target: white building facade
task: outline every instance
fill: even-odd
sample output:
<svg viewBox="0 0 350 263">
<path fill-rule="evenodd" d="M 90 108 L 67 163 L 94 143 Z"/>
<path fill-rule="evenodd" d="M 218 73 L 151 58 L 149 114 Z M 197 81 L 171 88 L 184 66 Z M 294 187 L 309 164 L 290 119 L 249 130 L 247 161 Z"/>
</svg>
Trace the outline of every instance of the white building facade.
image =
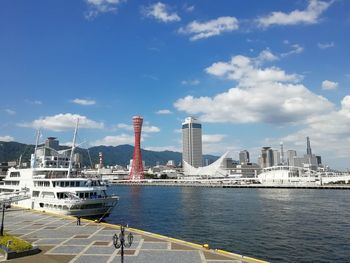
<svg viewBox="0 0 350 263">
<path fill-rule="evenodd" d="M 193 117 L 187 117 L 182 124 L 182 134 L 183 146 L 182 159 L 188 164 L 194 167 L 202 167 L 202 128 L 201 124 L 199 120 Z"/>
</svg>

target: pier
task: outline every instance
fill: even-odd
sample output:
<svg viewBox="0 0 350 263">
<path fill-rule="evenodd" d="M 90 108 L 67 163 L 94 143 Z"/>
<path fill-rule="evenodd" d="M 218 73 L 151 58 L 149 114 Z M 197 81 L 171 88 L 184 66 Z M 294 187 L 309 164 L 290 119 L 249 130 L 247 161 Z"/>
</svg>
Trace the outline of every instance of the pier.
<svg viewBox="0 0 350 263">
<path fill-rule="evenodd" d="M 120 262 L 120 249 L 116 249 L 113 244 L 112 238 L 114 234 L 119 234 L 120 226 L 106 223 L 98 223 L 91 220 L 82 219 L 79 227 L 76 218 L 31 210 L 26 210 L 13 208 L 6 211 L 5 222 L 5 232 L 12 234 L 30 242 L 34 245 L 38 245 L 42 252 L 36 255 L 11 260 L 11 262 L 42 263 L 54 263 L 58 262 L 63 263 L 101 263 Z M 152 233 L 133 228 L 126 228 L 126 232 L 134 234 L 134 241 L 130 248 L 124 250 L 125 254 L 125 263 L 178 263 L 244 263 L 257 262 L 264 263 L 265 261 L 217 249 L 213 249 L 207 246 L 200 245 L 173 238 Z"/>
</svg>

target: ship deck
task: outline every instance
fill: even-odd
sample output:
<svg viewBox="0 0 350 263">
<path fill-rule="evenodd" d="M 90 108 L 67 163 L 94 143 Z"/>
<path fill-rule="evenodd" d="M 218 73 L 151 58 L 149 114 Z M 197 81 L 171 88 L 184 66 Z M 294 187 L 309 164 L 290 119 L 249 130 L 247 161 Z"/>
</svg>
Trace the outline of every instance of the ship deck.
<svg viewBox="0 0 350 263">
<path fill-rule="evenodd" d="M 116 249 L 113 244 L 112 239 L 113 235 L 119 232 L 120 226 L 106 223 L 96 223 L 93 221 L 85 219 L 81 219 L 81 225 L 77 227 L 75 218 L 48 213 L 13 208 L 5 211 L 5 232 L 18 236 L 39 246 L 42 252 L 36 255 L 10 260 L 12 262 L 41 263 L 54 263 L 59 262 L 66 263 L 70 262 L 81 263 L 120 262 L 120 249 Z M 134 234 L 134 241 L 131 247 L 125 250 L 125 262 L 132 263 L 142 262 L 143 263 L 177 263 L 233 263 L 266 262 L 246 256 L 215 249 L 207 249 L 200 245 L 132 228 L 126 228 L 126 234 L 130 232 Z"/>
</svg>

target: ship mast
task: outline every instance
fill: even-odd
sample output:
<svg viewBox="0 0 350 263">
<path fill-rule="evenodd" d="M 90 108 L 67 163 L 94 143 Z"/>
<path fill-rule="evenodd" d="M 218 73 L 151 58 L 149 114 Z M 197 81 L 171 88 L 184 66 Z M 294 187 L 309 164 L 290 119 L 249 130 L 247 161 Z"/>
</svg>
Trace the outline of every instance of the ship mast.
<svg viewBox="0 0 350 263">
<path fill-rule="evenodd" d="M 36 139 L 35 148 L 33 156 L 32 168 L 36 168 L 36 164 L 37 150 L 39 142 L 40 134 L 40 129 L 38 129 L 37 132 Z"/>
<path fill-rule="evenodd" d="M 76 140 L 77 131 L 78 129 L 79 119 L 78 117 L 76 124 L 75 130 L 74 133 L 72 146 L 70 158 L 69 162 L 68 173 L 67 177 L 69 178 L 71 174 L 72 164 L 72 163 L 74 152 Z"/>
</svg>

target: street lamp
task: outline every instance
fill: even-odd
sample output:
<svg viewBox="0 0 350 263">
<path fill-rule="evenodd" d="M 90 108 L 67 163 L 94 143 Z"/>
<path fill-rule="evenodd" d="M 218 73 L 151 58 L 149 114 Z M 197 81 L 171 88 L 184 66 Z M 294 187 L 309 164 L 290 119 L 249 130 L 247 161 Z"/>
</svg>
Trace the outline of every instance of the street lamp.
<svg viewBox="0 0 350 263">
<path fill-rule="evenodd" d="M 133 241 L 133 234 L 131 233 L 128 234 L 127 238 L 127 242 L 126 244 L 124 231 L 125 229 L 123 225 L 121 225 L 120 228 L 120 232 L 119 236 L 116 234 L 114 234 L 113 239 L 113 243 L 116 249 L 121 248 L 121 263 L 124 263 L 124 247 L 127 248 L 128 248 L 132 245 Z"/>
</svg>

